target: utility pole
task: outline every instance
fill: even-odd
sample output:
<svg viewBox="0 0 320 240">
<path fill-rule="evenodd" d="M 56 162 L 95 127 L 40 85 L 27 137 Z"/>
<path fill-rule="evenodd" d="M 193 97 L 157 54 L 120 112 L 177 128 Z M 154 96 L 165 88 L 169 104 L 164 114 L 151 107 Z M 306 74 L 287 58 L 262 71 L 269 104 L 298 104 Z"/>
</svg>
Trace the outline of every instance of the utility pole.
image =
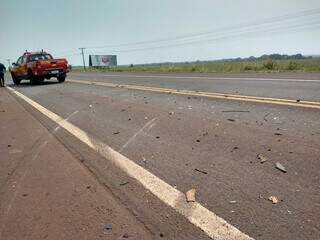
<svg viewBox="0 0 320 240">
<path fill-rule="evenodd" d="M 79 48 L 79 50 L 81 50 L 82 57 L 83 61 L 83 65 L 85 72 L 86 70 L 85 62 L 84 53 L 84 49 L 86 48 L 81 47 L 83 48 Z"/>
<path fill-rule="evenodd" d="M 8 62 L 9 68 L 11 65 L 11 59 L 6 59 Z"/>
</svg>

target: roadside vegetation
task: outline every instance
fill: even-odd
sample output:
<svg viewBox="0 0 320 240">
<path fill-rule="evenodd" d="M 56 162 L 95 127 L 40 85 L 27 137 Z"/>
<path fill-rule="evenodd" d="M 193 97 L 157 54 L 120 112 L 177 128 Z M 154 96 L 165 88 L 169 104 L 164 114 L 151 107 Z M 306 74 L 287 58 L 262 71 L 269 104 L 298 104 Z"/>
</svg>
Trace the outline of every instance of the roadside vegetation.
<svg viewBox="0 0 320 240">
<path fill-rule="evenodd" d="M 86 71 L 107 72 L 135 72 L 172 73 L 231 73 L 254 72 L 320 72 L 320 59 L 318 58 L 316 59 L 308 59 L 286 60 L 277 60 L 269 59 L 265 60 L 247 61 L 227 61 L 205 62 L 179 63 L 148 64 L 142 65 L 135 65 L 121 66 L 110 68 L 90 68 Z M 74 67 L 73 70 L 78 71 L 83 71 L 83 67 Z"/>
</svg>

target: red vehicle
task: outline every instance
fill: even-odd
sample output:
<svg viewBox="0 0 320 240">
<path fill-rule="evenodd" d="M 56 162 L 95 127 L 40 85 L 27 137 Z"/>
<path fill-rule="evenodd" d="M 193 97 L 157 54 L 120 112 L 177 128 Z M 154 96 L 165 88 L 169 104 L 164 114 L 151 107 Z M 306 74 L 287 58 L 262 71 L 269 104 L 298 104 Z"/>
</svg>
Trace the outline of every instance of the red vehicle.
<svg viewBox="0 0 320 240">
<path fill-rule="evenodd" d="M 49 54 L 43 51 L 39 52 L 25 52 L 22 56 L 18 58 L 17 62 L 12 64 L 13 66 L 11 69 L 11 74 L 14 84 L 20 84 L 21 80 L 30 80 L 30 84 L 36 84 L 52 77 L 56 77 L 59 82 L 64 82 L 69 71 L 68 67 L 68 63 L 66 59 L 55 59 Z"/>
</svg>

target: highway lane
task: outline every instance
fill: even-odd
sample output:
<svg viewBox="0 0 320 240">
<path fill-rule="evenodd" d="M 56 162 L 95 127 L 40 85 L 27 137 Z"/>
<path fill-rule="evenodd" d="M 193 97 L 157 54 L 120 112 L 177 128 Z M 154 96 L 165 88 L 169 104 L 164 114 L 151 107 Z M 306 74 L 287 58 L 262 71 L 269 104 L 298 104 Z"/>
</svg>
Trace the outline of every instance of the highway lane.
<svg viewBox="0 0 320 240">
<path fill-rule="evenodd" d="M 37 86 L 21 85 L 17 90 L 54 112 L 65 118 L 75 111 L 80 112 L 69 120 L 92 136 L 107 144 L 171 185 L 184 192 L 193 187 L 197 189 L 197 200 L 209 209 L 246 233 L 258 239 L 315 239 L 319 237 L 319 221 L 317 215 L 319 211 L 319 180 L 318 173 L 319 169 L 320 125 L 318 120 L 320 115 L 318 110 L 272 105 L 184 96 L 71 83 L 63 84 L 46 84 Z M 273 167 L 276 162 L 281 162 L 287 169 L 287 173 L 283 173 Z M 282 201 L 274 205 L 267 199 L 273 194 Z M 260 152 L 268 158 L 267 162 L 261 164 L 257 156 Z M 62 137 L 61 141 L 69 142 L 68 138 Z M 128 79 L 119 79 L 128 84 Z M 162 81 L 153 80 L 161 85 Z"/>
<path fill-rule="evenodd" d="M 135 73 L 80 73 L 75 72 L 70 74 L 70 78 L 80 80 L 100 81 L 119 84 L 128 84 L 179 89 L 198 91 L 205 91 L 223 93 L 245 95 L 265 97 L 306 100 L 313 101 L 320 101 L 320 74 L 296 74 L 294 75 L 285 73 L 271 74 L 184 74 L 171 74 Z"/>
</svg>

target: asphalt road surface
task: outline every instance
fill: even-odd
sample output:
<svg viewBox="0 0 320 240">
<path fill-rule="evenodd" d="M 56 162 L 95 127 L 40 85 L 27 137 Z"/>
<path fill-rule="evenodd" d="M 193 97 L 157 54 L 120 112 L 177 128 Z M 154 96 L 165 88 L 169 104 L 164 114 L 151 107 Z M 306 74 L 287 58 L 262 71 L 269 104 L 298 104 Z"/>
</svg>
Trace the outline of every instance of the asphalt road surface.
<svg viewBox="0 0 320 240">
<path fill-rule="evenodd" d="M 230 233 L 224 229 L 206 229 L 212 223 L 201 222 L 198 209 L 191 208 L 193 212 L 185 212 L 186 207 L 181 199 L 175 204 L 171 204 L 171 194 L 184 193 L 191 189 L 196 189 L 196 201 L 207 210 L 206 214 L 215 214 L 240 231 L 230 235 L 242 237 L 246 234 L 254 239 L 320 239 L 320 182 L 319 178 L 320 160 L 320 74 L 266 74 L 260 75 L 246 74 L 230 75 L 200 74 L 84 73 L 70 73 L 65 83 L 59 84 L 52 80 L 36 86 L 23 83 L 19 86 L 14 86 L 8 81 L 8 86 L 47 109 L 41 112 L 8 89 L 26 111 L 51 132 L 57 127 L 58 119 L 55 124 L 44 112 L 53 112 L 76 128 L 66 125 L 53 134 L 64 146 L 95 178 L 101 185 L 112 193 L 147 230 L 148 234 L 142 235 L 147 239 L 149 232 L 154 238 L 175 239 L 208 239 L 221 233 L 225 240 Z M 122 155 L 137 165 L 121 165 L 116 162 Z M 146 172 L 157 178 L 151 182 L 144 182 L 147 177 Z M 103 152 L 106 147 L 111 147 L 115 152 Z M 285 172 L 276 167 L 277 162 L 285 168 Z M 269 199 L 273 195 L 278 200 L 275 204 Z M 80 140 L 89 136 L 90 140 Z"/>
</svg>

